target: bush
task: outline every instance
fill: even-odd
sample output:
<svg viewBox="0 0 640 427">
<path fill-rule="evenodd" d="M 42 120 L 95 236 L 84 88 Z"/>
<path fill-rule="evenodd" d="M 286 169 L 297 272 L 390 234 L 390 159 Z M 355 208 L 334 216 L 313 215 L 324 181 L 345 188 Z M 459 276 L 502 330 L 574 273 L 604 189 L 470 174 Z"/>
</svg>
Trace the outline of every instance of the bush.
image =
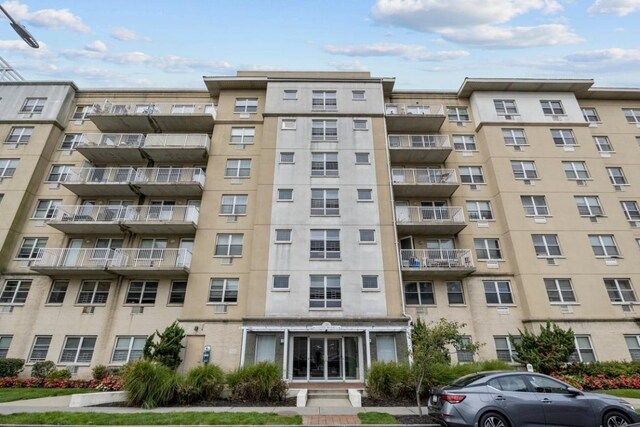
<svg viewBox="0 0 640 427">
<path fill-rule="evenodd" d="M 201 401 L 211 401 L 219 398 L 224 387 L 224 373 L 218 366 L 211 364 L 194 368 L 188 372 L 186 377 L 180 388 L 180 399 L 186 403 Z"/>
<path fill-rule="evenodd" d="M 413 399 L 413 389 L 411 381 L 411 367 L 407 364 L 399 364 L 391 362 L 374 362 L 367 373 L 366 386 L 367 393 L 371 398 L 383 400 L 408 399 Z"/>
<path fill-rule="evenodd" d="M 577 362 L 568 364 L 558 372 L 563 375 L 578 376 L 594 376 L 603 375 L 608 378 L 623 376 L 627 376 L 640 375 L 640 361 L 627 362 L 623 361 L 606 361 L 604 362 L 595 362 L 587 363 Z"/>
<path fill-rule="evenodd" d="M 175 401 L 177 397 L 177 393 L 180 380 L 180 376 L 171 369 L 159 363 L 153 362 L 146 360 L 139 360 L 130 364 L 126 368 L 122 370 L 122 381 L 123 387 L 127 392 L 127 396 L 130 403 L 145 408 L 154 408 L 160 406 L 165 406 Z"/>
<path fill-rule="evenodd" d="M 185 331 L 176 321 L 169 326 L 161 333 L 157 331 L 149 336 L 146 341 L 143 351 L 143 355 L 144 359 L 158 362 L 174 370 L 179 366 L 182 361 L 180 357 L 180 353 L 184 347 L 181 343 L 185 336 Z M 156 335 L 158 339 L 156 343 Z"/>
<path fill-rule="evenodd" d="M 44 379 L 51 371 L 55 370 L 55 363 L 51 361 L 44 361 L 40 362 L 36 362 L 32 367 L 31 374 L 31 377 Z"/>
<path fill-rule="evenodd" d="M 97 381 L 101 381 L 108 376 L 112 374 L 111 370 L 105 366 L 100 364 L 92 368 L 92 378 Z"/>
<path fill-rule="evenodd" d="M 241 367 L 228 374 L 226 380 L 231 392 L 231 398 L 241 400 L 266 401 L 280 401 L 285 399 L 288 388 L 287 384 L 281 377 L 280 367 L 276 364 L 271 362 L 263 362 L 252 365 Z"/>
<path fill-rule="evenodd" d="M 105 392 L 116 391 L 120 391 L 122 388 L 122 381 L 120 377 L 112 375 L 109 375 L 101 380 L 100 383 L 96 387 L 97 390 Z"/>
<path fill-rule="evenodd" d="M 0 377 L 17 377 L 19 373 L 23 370 L 25 361 L 23 359 L 11 358 L 7 358 L 5 359 L 0 359 Z"/>
<path fill-rule="evenodd" d="M 463 376 L 477 372 L 513 370 L 513 366 L 505 362 L 497 360 L 488 360 L 490 361 L 485 361 L 452 365 L 440 365 L 434 369 L 434 376 L 433 378 L 435 385 L 439 386 L 448 384 Z"/>
<path fill-rule="evenodd" d="M 66 369 L 56 370 L 56 369 L 49 371 L 45 377 L 47 381 L 64 380 L 69 380 L 72 376 L 72 374 L 68 369 L 64 368 Z"/>
<path fill-rule="evenodd" d="M 95 388 L 99 384 L 94 380 L 64 379 L 47 380 L 45 379 L 29 377 L 31 378 L 6 377 L 4 378 L 0 378 L 0 388 L 86 388 L 84 389 Z"/>
</svg>

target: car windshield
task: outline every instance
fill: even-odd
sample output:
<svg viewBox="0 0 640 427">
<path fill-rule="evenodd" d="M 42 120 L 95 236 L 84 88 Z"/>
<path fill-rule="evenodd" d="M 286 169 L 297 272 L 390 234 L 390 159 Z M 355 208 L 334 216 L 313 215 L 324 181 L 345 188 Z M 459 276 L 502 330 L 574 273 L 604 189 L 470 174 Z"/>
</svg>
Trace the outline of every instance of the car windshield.
<svg viewBox="0 0 640 427">
<path fill-rule="evenodd" d="M 449 385 L 452 388 L 460 388 L 465 387 L 474 382 L 487 376 L 487 373 L 473 373 L 475 374 L 470 374 L 457 379 Z"/>
</svg>

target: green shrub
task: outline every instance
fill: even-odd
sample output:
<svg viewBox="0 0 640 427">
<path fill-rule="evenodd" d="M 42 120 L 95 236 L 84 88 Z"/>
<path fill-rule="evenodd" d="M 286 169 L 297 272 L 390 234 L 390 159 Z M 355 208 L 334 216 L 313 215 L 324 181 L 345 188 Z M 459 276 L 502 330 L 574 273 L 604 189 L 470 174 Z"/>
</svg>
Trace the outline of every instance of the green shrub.
<svg viewBox="0 0 640 427">
<path fill-rule="evenodd" d="M 100 364 L 93 367 L 92 372 L 92 378 L 97 381 L 101 381 L 108 376 L 112 375 L 112 373 L 111 369 L 110 369 L 105 366 L 101 364 Z"/>
<path fill-rule="evenodd" d="M 139 360 L 129 364 L 126 368 L 121 370 L 122 380 L 124 390 L 127 391 L 127 398 L 131 404 L 145 408 L 154 408 L 160 406 L 165 406 L 176 401 L 178 388 L 181 381 L 179 374 L 162 364 L 145 360 Z"/>
<path fill-rule="evenodd" d="M 288 388 L 287 384 L 281 377 L 281 373 L 279 365 L 271 362 L 263 362 L 252 365 L 240 367 L 228 374 L 226 380 L 231 392 L 231 398 L 241 400 L 266 401 L 279 401 L 285 399 Z"/>
<path fill-rule="evenodd" d="M 23 359 L 11 358 L 4 359 L 0 359 L 0 378 L 7 377 L 17 377 L 19 373 L 23 370 L 25 361 Z"/>
<path fill-rule="evenodd" d="M 31 372 L 31 376 L 36 378 L 40 378 L 42 379 L 46 378 L 47 374 L 53 370 L 55 370 L 55 363 L 52 361 L 44 361 L 40 362 L 37 362 L 33 364 Z"/>
<path fill-rule="evenodd" d="M 490 361 L 485 361 L 470 363 L 466 363 L 447 366 L 439 366 L 435 372 L 434 381 L 436 385 L 446 385 L 463 376 L 477 372 L 494 371 L 513 370 L 514 367 L 505 362 L 497 360 L 488 360 Z"/>
<path fill-rule="evenodd" d="M 65 369 L 58 370 L 54 369 L 50 371 L 46 374 L 46 380 L 50 381 L 61 380 L 66 380 L 71 379 L 72 375 L 71 371 L 65 368 Z"/>
<path fill-rule="evenodd" d="M 185 330 L 175 321 L 161 333 L 157 331 L 153 333 L 147 338 L 143 351 L 143 355 L 144 359 L 158 362 L 174 370 L 179 366 L 182 361 L 180 357 L 180 353 L 184 347 L 181 343 L 185 336 Z M 159 340 L 156 342 L 156 335 Z"/>
<path fill-rule="evenodd" d="M 211 364 L 194 368 L 189 371 L 180 387 L 180 399 L 186 403 L 202 401 L 211 401 L 219 398 L 224 387 L 224 373 L 218 366 Z"/>
<path fill-rule="evenodd" d="M 407 364 L 399 364 L 391 362 L 374 362 L 367 373 L 366 384 L 366 390 L 368 395 L 374 399 L 385 399 L 389 400 L 398 399 L 412 399 L 414 393 L 411 380 L 411 367 Z"/>
<path fill-rule="evenodd" d="M 563 375 L 576 376 L 581 377 L 585 375 L 592 376 L 603 375 L 608 378 L 612 378 L 622 376 L 630 376 L 640 374 L 640 361 L 634 361 L 630 362 L 622 361 L 605 361 L 603 362 L 594 362 L 588 363 L 576 362 L 567 364 L 559 373 Z"/>
</svg>

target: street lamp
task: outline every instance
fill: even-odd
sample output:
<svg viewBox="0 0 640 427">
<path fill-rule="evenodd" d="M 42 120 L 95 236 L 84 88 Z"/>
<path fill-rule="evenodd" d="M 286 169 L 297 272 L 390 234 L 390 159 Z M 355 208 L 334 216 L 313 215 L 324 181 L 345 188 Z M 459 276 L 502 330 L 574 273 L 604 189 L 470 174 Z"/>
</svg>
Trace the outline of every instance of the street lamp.
<svg viewBox="0 0 640 427">
<path fill-rule="evenodd" d="M 39 44 L 31 34 L 27 30 L 24 26 L 20 24 L 11 17 L 7 11 L 0 5 L 0 9 L 4 13 L 11 22 L 9 23 L 14 30 L 30 47 L 35 48 L 39 48 Z"/>
</svg>

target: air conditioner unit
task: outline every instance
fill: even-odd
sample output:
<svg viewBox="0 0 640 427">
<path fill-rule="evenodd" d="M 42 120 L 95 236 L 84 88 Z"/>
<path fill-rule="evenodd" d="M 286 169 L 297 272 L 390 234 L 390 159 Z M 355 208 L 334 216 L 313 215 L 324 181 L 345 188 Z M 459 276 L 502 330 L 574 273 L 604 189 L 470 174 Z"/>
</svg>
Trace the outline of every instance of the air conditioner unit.
<svg viewBox="0 0 640 427">
<path fill-rule="evenodd" d="M 220 258 L 220 264 L 223 265 L 231 265 L 233 261 L 233 258 L 231 257 L 224 257 Z"/>
<path fill-rule="evenodd" d="M 510 311 L 509 307 L 496 307 L 496 310 L 499 315 L 508 315 Z"/>
<path fill-rule="evenodd" d="M 95 310 L 95 307 L 93 306 L 84 306 L 82 310 L 82 314 L 93 314 Z"/>
<path fill-rule="evenodd" d="M 590 216 L 590 221 L 594 223 L 598 223 L 599 221 L 599 217 L 597 216 Z"/>
<path fill-rule="evenodd" d="M 67 365 L 65 368 L 71 372 L 71 374 L 77 374 L 78 372 L 78 368 L 80 368 L 76 365 Z"/>
<path fill-rule="evenodd" d="M 554 266 L 558 265 L 558 260 L 555 258 L 549 258 L 547 259 L 547 263 L 548 265 L 552 265 Z"/>
<path fill-rule="evenodd" d="M 475 190 L 479 189 L 476 187 L 478 186 L 473 184 L 469 186 L 470 190 Z"/>
<path fill-rule="evenodd" d="M 227 310 L 227 305 L 220 304 L 214 306 L 214 312 L 220 314 L 227 313 L 228 309 Z"/>
<path fill-rule="evenodd" d="M 237 222 L 238 218 L 237 216 L 233 215 L 229 216 L 227 216 L 227 223 L 233 223 Z"/>
<path fill-rule="evenodd" d="M 622 307 L 622 311 L 627 313 L 635 311 L 633 305 L 629 304 L 625 304 L 620 307 Z"/>
<path fill-rule="evenodd" d="M 12 306 L 2 306 L 0 309 L 0 313 L 12 313 L 14 307 Z"/>
<path fill-rule="evenodd" d="M 532 181 L 530 180 L 523 180 L 524 185 L 532 185 Z"/>
<path fill-rule="evenodd" d="M 416 314 L 419 315 L 426 315 L 427 313 L 427 308 L 425 307 L 420 307 L 416 308 Z"/>
<path fill-rule="evenodd" d="M 573 307 L 569 305 L 561 305 L 560 308 L 560 312 L 563 313 L 567 314 L 569 313 L 573 313 Z"/>
<path fill-rule="evenodd" d="M 457 125 L 460 127 L 464 127 L 466 126 L 466 122 L 457 122 Z"/>
<path fill-rule="evenodd" d="M 244 150 L 246 146 L 245 144 L 234 144 L 235 149 L 238 150 Z"/>
<path fill-rule="evenodd" d="M 552 116 L 552 120 L 556 121 L 560 121 L 562 120 L 561 116 L 557 115 L 552 115 L 551 118 Z"/>
<path fill-rule="evenodd" d="M 143 314 L 144 310 L 144 307 L 142 306 L 133 306 L 131 310 L 131 314 Z"/>
<path fill-rule="evenodd" d="M 506 120 L 512 120 L 513 118 L 513 116 L 509 115 L 505 115 L 502 117 Z"/>
<path fill-rule="evenodd" d="M 598 126 L 598 124 L 596 123 L 589 123 L 589 127 L 592 128 L 597 128 Z"/>
<path fill-rule="evenodd" d="M 582 180 L 576 180 L 576 184 L 580 186 L 584 186 L 586 185 L 586 181 Z"/>
<path fill-rule="evenodd" d="M 624 187 L 620 185 L 614 185 L 614 189 L 617 191 L 624 191 Z"/>
<path fill-rule="evenodd" d="M 514 151 L 521 151 L 523 150 L 521 146 L 516 145 L 513 147 Z"/>
</svg>

